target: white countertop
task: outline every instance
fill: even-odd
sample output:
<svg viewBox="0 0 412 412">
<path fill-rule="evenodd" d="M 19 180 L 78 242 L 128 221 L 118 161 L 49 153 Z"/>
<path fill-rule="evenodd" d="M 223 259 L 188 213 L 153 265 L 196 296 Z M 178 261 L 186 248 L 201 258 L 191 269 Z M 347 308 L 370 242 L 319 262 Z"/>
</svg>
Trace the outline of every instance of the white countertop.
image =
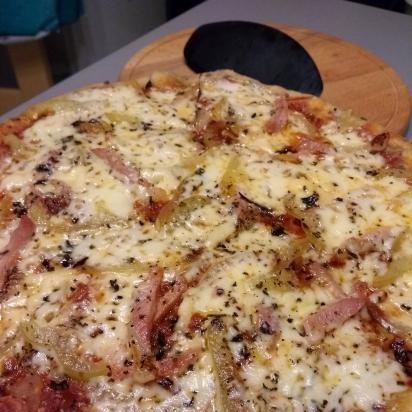
<svg viewBox="0 0 412 412">
<path fill-rule="evenodd" d="M 412 16 L 405 15 L 341 0 L 210 0 L 194 8 L 130 43 L 112 54 L 70 77 L 0 117 L 0 121 L 20 112 L 31 104 L 94 82 L 116 79 L 122 67 L 136 51 L 162 36 L 184 28 L 195 27 L 208 22 L 228 20 L 245 20 L 263 23 L 271 22 L 305 27 L 336 36 L 357 44 L 370 50 L 394 68 L 408 86 L 410 94 L 412 89 Z M 410 122 L 406 136 L 412 140 L 412 127 Z"/>
</svg>

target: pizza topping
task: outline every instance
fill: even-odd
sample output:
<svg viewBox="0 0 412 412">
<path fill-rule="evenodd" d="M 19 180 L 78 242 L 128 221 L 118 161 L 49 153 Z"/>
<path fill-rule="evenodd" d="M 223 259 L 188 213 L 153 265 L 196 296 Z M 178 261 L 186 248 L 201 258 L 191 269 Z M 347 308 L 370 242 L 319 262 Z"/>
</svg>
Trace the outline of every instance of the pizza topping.
<svg viewBox="0 0 412 412">
<path fill-rule="evenodd" d="M 322 105 L 317 105 L 314 100 L 307 96 L 299 97 L 288 97 L 287 99 L 288 109 L 302 114 L 306 119 L 312 125 L 317 129 L 319 129 L 324 125 L 330 120 L 330 116 L 328 113 L 324 113 Z"/>
<path fill-rule="evenodd" d="M 302 222 L 297 218 L 287 213 L 286 214 L 276 215 L 269 209 L 252 201 L 239 192 L 239 197 L 236 202 L 238 214 L 238 228 L 247 228 L 253 223 L 258 222 L 270 227 L 274 236 L 278 236 L 284 234 L 286 232 L 294 235 L 299 238 L 305 237 L 305 233 Z"/>
<path fill-rule="evenodd" d="M 359 256 L 363 258 L 367 255 L 374 252 L 381 252 L 381 258 L 384 260 L 389 260 L 390 256 L 386 256 L 384 249 L 385 241 L 392 237 L 391 230 L 386 227 L 382 227 L 371 231 L 360 237 L 356 238 L 352 237 L 345 242 L 345 247 L 348 252 L 355 255 Z"/>
<path fill-rule="evenodd" d="M 70 301 L 76 304 L 83 304 L 89 301 L 90 301 L 90 289 L 88 285 L 80 282 L 72 292 L 68 298 L 69 300 Z"/>
<path fill-rule="evenodd" d="M 401 169 L 405 167 L 405 163 L 404 159 L 402 155 L 402 150 L 399 148 L 389 146 L 389 147 L 378 153 L 384 158 L 386 165 L 390 168 Z"/>
<path fill-rule="evenodd" d="M 103 160 L 118 174 L 121 179 L 127 183 L 134 184 L 139 190 L 139 199 L 136 200 L 134 204 L 134 208 L 143 214 L 145 218 L 152 222 L 156 221 L 159 214 L 164 205 L 169 201 L 169 198 L 164 190 L 156 187 L 144 178 L 143 178 L 138 170 L 126 164 L 118 153 L 113 148 L 96 148 L 92 150 L 94 154 Z"/>
<path fill-rule="evenodd" d="M 163 273 L 159 268 L 154 268 L 140 286 L 138 292 L 133 309 L 132 315 L 131 326 L 133 342 L 135 346 L 138 363 L 143 367 L 152 354 L 151 346 L 152 344 L 152 336 L 154 321 L 156 313 L 156 308 L 157 302 L 160 292 L 160 287 Z"/>
<path fill-rule="evenodd" d="M 29 412 L 48 411 L 71 412 L 86 412 L 88 409 L 89 401 L 84 391 L 78 384 L 66 380 L 64 384 L 57 384 L 45 376 L 30 371 L 20 370 L 12 376 L 7 379 L 5 391 L 7 395 L 0 398 L 0 411 L 11 412 Z"/>
<path fill-rule="evenodd" d="M 157 306 L 156 313 L 154 318 L 154 322 L 157 323 L 161 321 L 165 316 L 174 310 L 174 308 L 178 307 L 183 297 L 183 293 L 187 290 L 187 283 L 182 277 L 171 282 L 163 283 L 161 286 L 163 290 L 161 293 L 161 297 L 155 306 Z"/>
<path fill-rule="evenodd" d="M 379 153 L 383 151 L 387 148 L 389 141 L 390 137 L 389 133 L 385 132 L 374 136 L 371 141 L 370 143 L 371 147 L 371 152 L 374 153 Z"/>
<path fill-rule="evenodd" d="M 226 329 L 223 321 L 218 318 L 214 318 L 208 327 L 206 338 L 207 348 L 211 355 L 213 363 L 213 368 L 216 381 L 216 396 L 215 400 L 219 410 L 232 411 L 247 411 L 244 395 L 244 389 L 240 379 L 238 370 L 236 366 L 230 349 L 226 340 Z"/>
<path fill-rule="evenodd" d="M 345 296 L 345 295 L 338 283 L 334 279 L 329 271 L 326 266 L 316 262 L 304 262 L 294 261 L 292 266 L 299 280 L 302 284 L 306 284 L 311 282 L 314 280 L 329 289 L 336 298 L 341 298 Z"/>
<path fill-rule="evenodd" d="M 181 375 L 186 372 L 188 368 L 196 362 L 200 356 L 200 349 L 191 349 L 174 355 L 170 355 L 160 360 L 153 361 L 152 365 L 155 369 L 158 378 L 171 377 L 176 377 Z"/>
<path fill-rule="evenodd" d="M 6 193 L 0 192 L 0 228 L 4 228 L 14 219 L 13 213 L 19 217 L 24 216 L 24 206 L 21 214 L 15 212 L 15 208 L 18 208 L 17 203 L 13 202 L 11 196 Z"/>
<path fill-rule="evenodd" d="M 23 115 L 10 119 L 5 122 L 0 124 L 0 140 L 7 135 L 13 134 L 21 137 L 24 131 L 33 125 L 34 121 L 29 116 Z"/>
<path fill-rule="evenodd" d="M 44 207 L 50 215 L 55 215 L 64 210 L 70 205 L 72 197 L 72 192 L 69 186 L 65 183 L 61 181 L 53 179 L 49 179 L 44 185 L 36 185 L 26 200 L 27 203 L 32 204 L 39 201 Z"/>
<path fill-rule="evenodd" d="M 408 348 L 404 340 L 399 338 L 395 338 L 391 345 L 395 358 L 403 366 L 405 371 L 408 376 L 412 377 L 412 349 Z"/>
<path fill-rule="evenodd" d="M 127 183 L 132 183 L 136 184 L 140 182 L 141 177 L 139 172 L 135 169 L 125 163 L 121 157 L 118 152 L 111 148 L 96 148 L 92 150 L 95 155 L 105 161 L 108 165 L 112 169 L 119 175 L 119 177 Z"/>
<path fill-rule="evenodd" d="M 305 332 L 310 343 L 315 344 L 319 343 L 327 332 L 334 330 L 347 320 L 358 313 L 366 304 L 366 299 L 363 297 L 346 297 L 334 302 L 326 305 L 316 312 L 306 318 L 303 324 Z"/>
<path fill-rule="evenodd" d="M 16 229 L 12 232 L 8 243 L 1 253 L 0 262 L 0 291 L 4 288 L 9 273 L 15 267 L 21 251 L 31 239 L 34 233 L 35 229 L 33 222 L 27 216 L 23 216 L 20 220 Z"/>
<path fill-rule="evenodd" d="M 77 130 L 79 132 L 93 135 L 101 133 L 108 133 L 112 131 L 112 126 L 102 120 L 94 119 L 92 119 L 88 121 L 80 121 L 80 120 L 73 123 L 73 125 Z"/>
<path fill-rule="evenodd" d="M 203 122 L 204 122 L 203 118 L 207 118 L 208 114 L 204 109 L 200 109 L 200 112 L 198 116 L 201 120 L 198 120 L 196 132 L 195 137 L 195 141 L 199 142 L 203 147 L 208 148 L 225 144 L 232 144 L 236 142 L 238 137 L 234 131 L 232 126 L 228 123 L 221 120 L 217 121 L 213 120 L 208 120 L 205 126 L 202 126 Z"/>
<path fill-rule="evenodd" d="M 410 389 L 401 392 L 393 393 L 390 398 L 386 403 L 384 408 L 385 412 L 391 412 L 406 411 L 410 408 L 412 400 L 412 390 Z"/>
<path fill-rule="evenodd" d="M 316 156 L 321 157 L 327 154 L 331 153 L 331 146 L 327 143 L 315 138 L 310 137 L 302 134 L 295 137 L 290 147 L 290 151 L 297 154 L 299 156 L 315 155 Z"/>
<path fill-rule="evenodd" d="M 34 321 L 29 322 L 25 322 L 21 324 L 21 330 L 26 340 L 35 348 L 46 347 L 54 352 L 66 375 L 77 380 L 87 380 L 93 377 L 107 374 L 107 367 L 101 359 L 86 358 L 86 355 L 82 349 L 82 345 L 78 336 L 73 335 L 69 330 L 63 327 L 39 327 Z"/>
<path fill-rule="evenodd" d="M 264 128 L 268 134 L 272 134 L 278 132 L 287 124 L 288 118 L 288 102 L 283 94 L 276 102 L 274 107 L 271 112 L 271 116 L 269 120 L 265 123 Z"/>
<path fill-rule="evenodd" d="M 262 334 L 269 335 L 274 335 L 280 333 L 280 324 L 279 319 L 273 307 L 263 306 L 258 309 L 258 329 Z"/>
<path fill-rule="evenodd" d="M 24 401 L 20 400 L 8 395 L 9 396 L 6 396 L 0 397 L 0 412 L 29 412 L 29 410 Z"/>
</svg>

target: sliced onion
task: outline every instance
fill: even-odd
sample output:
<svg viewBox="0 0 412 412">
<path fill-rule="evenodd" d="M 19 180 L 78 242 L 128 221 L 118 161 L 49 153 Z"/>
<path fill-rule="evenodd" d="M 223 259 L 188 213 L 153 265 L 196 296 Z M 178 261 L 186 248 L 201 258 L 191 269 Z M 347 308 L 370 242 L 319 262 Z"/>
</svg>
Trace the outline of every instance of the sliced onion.
<svg viewBox="0 0 412 412">
<path fill-rule="evenodd" d="M 32 346 L 36 347 L 40 346 L 52 350 L 55 354 L 65 374 L 74 379 L 81 380 L 87 380 L 97 376 L 106 375 L 108 371 L 107 367 L 102 361 L 92 362 L 85 359 L 85 355 L 80 353 L 81 343 L 78 337 L 59 327 L 39 327 L 34 321 L 27 321 L 20 324 L 20 328 L 22 333 L 25 338 Z"/>
<path fill-rule="evenodd" d="M 226 327 L 221 319 L 216 318 L 211 323 L 206 334 L 206 340 L 207 348 L 212 358 L 213 364 L 213 369 L 216 380 L 216 386 L 215 409 L 219 411 L 234 412 L 247 411 L 244 399 L 244 391 L 238 376 L 238 371 L 226 339 L 227 333 Z"/>
<path fill-rule="evenodd" d="M 138 118 L 135 116 L 126 113 L 113 111 L 114 112 L 109 112 L 105 113 L 106 118 L 113 124 L 116 124 L 124 122 L 129 124 L 131 126 L 130 127 L 134 128 L 138 127 L 140 123 Z"/>
<path fill-rule="evenodd" d="M 33 119 L 37 119 L 48 114 L 52 114 L 57 113 L 63 111 L 75 111 L 79 110 L 83 107 L 82 103 L 77 102 L 63 97 L 58 97 L 47 101 L 36 104 L 32 106 L 26 111 L 26 115 Z"/>
<path fill-rule="evenodd" d="M 240 163 L 240 159 L 238 155 L 233 155 L 230 160 L 222 177 L 219 185 L 221 191 L 224 196 L 231 197 L 235 196 L 239 191 L 239 185 L 247 182 L 248 178 Z"/>
<path fill-rule="evenodd" d="M 412 390 L 408 388 L 408 390 L 391 394 L 389 401 L 386 403 L 384 411 L 387 412 L 406 412 L 411 410 L 412 402 Z"/>
<path fill-rule="evenodd" d="M 395 241 L 392 248 L 392 260 L 388 266 L 386 273 L 382 277 L 377 277 L 374 281 L 374 287 L 381 288 L 386 287 L 395 282 L 399 278 L 408 272 L 412 270 L 412 254 L 406 254 L 404 253 L 397 257 L 397 252 L 401 252 L 404 248 L 404 243 L 406 242 L 411 243 L 412 231 L 407 229 L 406 231 L 402 232 Z"/>
<path fill-rule="evenodd" d="M 159 230 L 164 227 L 168 225 L 175 226 L 179 226 L 183 224 L 189 219 L 193 211 L 199 208 L 203 207 L 208 204 L 210 200 L 207 197 L 198 195 L 193 195 L 179 202 L 174 198 L 163 207 L 160 212 L 156 221 L 156 228 Z"/>
</svg>

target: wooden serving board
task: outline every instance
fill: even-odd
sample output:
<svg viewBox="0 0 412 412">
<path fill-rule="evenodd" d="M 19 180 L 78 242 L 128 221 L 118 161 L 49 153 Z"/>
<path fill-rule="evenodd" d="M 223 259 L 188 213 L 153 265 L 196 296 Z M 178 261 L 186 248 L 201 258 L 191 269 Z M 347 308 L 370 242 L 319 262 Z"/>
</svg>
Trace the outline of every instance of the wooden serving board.
<svg viewBox="0 0 412 412">
<path fill-rule="evenodd" d="M 381 124 L 389 131 L 402 134 L 407 128 L 411 111 L 411 99 L 407 87 L 396 72 L 388 65 L 370 52 L 356 45 L 335 37 L 303 28 L 280 25 L 272 25 L 295 39 L 304 47 L 314 60 L 320 72 L 324 87 L 321 98 L 339 107 L 346 109 L 351 109 L 354 113 L 367 119 Z M 182 75 L 189 76 L 194 74 L 185 63 L 183 55 L 184 46 L 194 29 L 188 29 L 162 37 L 139 51 L 126 63 L 120 74 L 120 80 L 129 80 L 147 75 L 155 71 L 167 71 Z"/>
</svg>

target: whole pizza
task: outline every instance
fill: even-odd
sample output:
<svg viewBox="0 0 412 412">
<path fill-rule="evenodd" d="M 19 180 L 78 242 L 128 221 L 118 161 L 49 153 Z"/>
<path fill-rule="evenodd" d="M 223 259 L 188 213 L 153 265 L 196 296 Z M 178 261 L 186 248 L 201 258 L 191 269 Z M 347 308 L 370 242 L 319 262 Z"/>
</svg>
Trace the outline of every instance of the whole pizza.
<svg viewBox="0 0 412 412">
<path fill-rule="evenodd" d="M 314 97 L 262 84 L 229 71 L 205 73 L 188 82 L 161 72 L 141 81 L 96 85 L 47 101 L 0 125 L 0 412 L 247 411 L 410 411 L 412 407 L 412 148 L 405 140 Z"/>
</svg>

